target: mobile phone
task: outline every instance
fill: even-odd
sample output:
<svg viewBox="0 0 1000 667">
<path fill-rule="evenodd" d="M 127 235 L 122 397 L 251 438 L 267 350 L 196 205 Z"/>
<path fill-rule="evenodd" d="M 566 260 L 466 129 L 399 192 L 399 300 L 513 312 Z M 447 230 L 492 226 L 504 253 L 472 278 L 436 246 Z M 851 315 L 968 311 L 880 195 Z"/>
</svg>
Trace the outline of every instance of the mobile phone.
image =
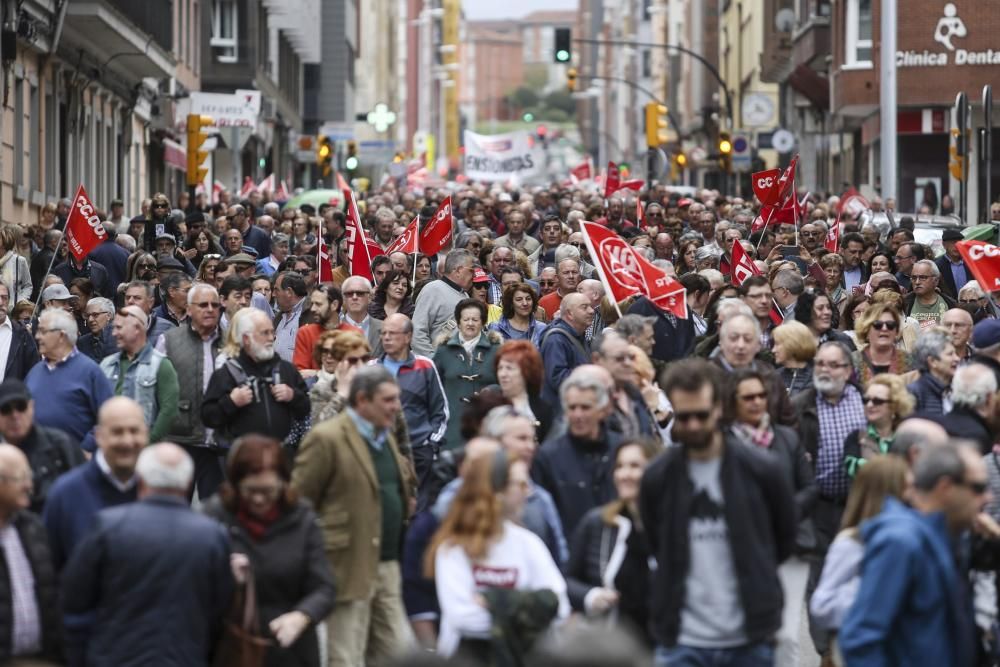
<svg viewBox="0 0 1000 667">
<path fill-rule="evenodd" d="M 800 255 L 801 252 L 799 246 L 795 245 L 786 245 L 781 247 L 781 255 L 786 258 L 792 256 L 796 257 Z"/>
</svg>

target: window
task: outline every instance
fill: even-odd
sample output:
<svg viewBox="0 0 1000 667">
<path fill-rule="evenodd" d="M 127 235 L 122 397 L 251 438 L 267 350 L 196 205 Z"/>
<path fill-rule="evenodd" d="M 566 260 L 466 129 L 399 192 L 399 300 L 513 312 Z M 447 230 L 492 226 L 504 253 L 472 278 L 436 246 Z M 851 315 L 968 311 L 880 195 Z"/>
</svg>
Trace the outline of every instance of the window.
<svg viewBox="0 0 1000 667">
<path fill-rule="evenodd" d="M 652 53 L 650 49 L 646 49 L 642 51 L 642 77 L 647 78 L 652 77 Z"/>
<path fill-rule="evenodd" d="M 871 0 L 847 0 L 845 8 L 845 65 L 849 67 L 872 67 L 872 5 Z"/>
<path fill-rule="evenodd" d="M 237 7 L 236 0 L 213 0 L 212 25 L 212 35 L 210 42 L 216 61 L 224 63 L 233 63 L 238 61 L 237 38 Z"/>
<path fill-rule="evenodd" d="M 28 186 L 31 192 L 37 192 L 41 190 L 39 180 L 42 157 L 39 147 L 41 128 L 39 89 L 37 85 L 31 83 L 30 87 L 29 110 L 29 165 Z"/>
<path fill-rule="evenodd" d="M 46 83 L 45 104 L 45 160 L 46 161 L 44 191 L 51 196 L 60 192 L 57 179 L 57 164 L 58 160 L 57 143 L 57 113 L 56 100 L 54 95 L 52 81 Z"/>
<path fill-rule="evenodd" d="M 23 125 L 25 109 L 24 94 L 24 79 L 17 76 L 14 80 L 14 124 L 13 128 L 14 142 L 14 173 L 13 184 L 19 186 L 24 184 L 24 154 L 25 150 Z"/>
</svg>

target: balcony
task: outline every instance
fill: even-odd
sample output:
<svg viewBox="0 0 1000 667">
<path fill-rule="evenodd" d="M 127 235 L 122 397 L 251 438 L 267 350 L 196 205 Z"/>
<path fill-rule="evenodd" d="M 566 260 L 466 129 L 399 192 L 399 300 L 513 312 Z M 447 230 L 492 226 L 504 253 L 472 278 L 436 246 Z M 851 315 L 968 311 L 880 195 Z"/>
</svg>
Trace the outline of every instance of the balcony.
<svg viewBox="0 0 1000 667">
<path fill-rule="evenodd" d="M 101 0 L 72 1 L 66 6 L 62 49 L 84 52 L 100 63 L 100 70 L 109 70 L 128 79 L 141 79 L 146 77 L 161 78 L 172 76 L 176 63 L 170 52 L 172 18 L 163 19 L 161 26 L 140 27 L 116 5 L 135 5 L 136 19 L 149 20 L 160 16 L 159 8 L 167 7 L 167 17 L 172 17 L 171 2 L 148 2 L 150 11 L 143 15 L 140 9 L 148 4 L 139 0 L 134 2 Z M 159 39 L 166 39 L 167 46 L 162 46 Z"/>
<path fill-rule="evenodd" d="M 826 59 L 831 53 L 831 32 L 829 16 L 811 15 L 796 28 L 793 37 L 792 57 L 795 62 L 809 67 L 818 71 L 826 71 Z"/>
<path fill-rule="evenodd" d="M 765 0 L 763 14 L 765 18 L 763 28 L 763 49 L 760 55 L 760 77 L 763 82 L 776 83 L 783 81 L 788 75 L 793 65 L 792 56 L 792 32 L 794 28 L 794 12 L 792 0 Z"/>
<path fill-rule="evenodd" d="M 172 51 L 173 45 L 172 35 L 174 2 L 170 0 L 109 0 L 109 4 L 113 6 L 120 14 L 131 22 L 142 31 L 153 37 L 154 42 L 168 52 Z"/>
</svg>

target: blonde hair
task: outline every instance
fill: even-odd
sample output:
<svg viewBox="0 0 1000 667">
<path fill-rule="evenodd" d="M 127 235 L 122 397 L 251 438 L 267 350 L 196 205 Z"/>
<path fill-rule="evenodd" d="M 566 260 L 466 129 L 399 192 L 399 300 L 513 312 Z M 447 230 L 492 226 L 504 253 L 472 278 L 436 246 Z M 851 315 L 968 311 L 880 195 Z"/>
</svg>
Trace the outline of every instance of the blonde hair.
<svg viewBox="0 0 1000 667">
<path fill-rule="evenodd" d="M 863 345 L 867 345 L 867 339 L 872 326 L 883 314 L 888 313 L 892 315 L 895 320 L 897 327 L 897 336 L 899 335 L 902 322 L 900 313 L 895 304 L 889 302 L 891 298 L 878 298 L 881 293 L 896 294 L 891 291 L 882 290 L 875 295 L 868 307 L 857 321 L 855 325 L 855 330 L 859 344 Z"/>
<path fill-rule="evenodd" d="M 772 333 L 774 342 L 782 345 L 790 357 L 797 362 L 807 362 L 812 360 L 816 353 L 817 347 L 816 338 L 805 324 L 794 320 L 789 320 L 775 328 Z"/>
<path fill-rule="evenodd" d="M 898 375 L 886 373 L 881 373 L 873 377 L 866 386 L 881 385 L 889 389 L 890 405 L 893 415 L 893 422 L 894 428 L 904 418 L 912 414 L 915 404 L 915 400 L 908 390 L 905 381 Z"/>
<path fill-rule="evenodd" d="M 640 379 L 651 382 L 655 379 L 655 370 L 647 354 L 640 348 L 634 344 L 629 346 L 629 350 L 634 356 L 633 365 Z"/>
</svg>

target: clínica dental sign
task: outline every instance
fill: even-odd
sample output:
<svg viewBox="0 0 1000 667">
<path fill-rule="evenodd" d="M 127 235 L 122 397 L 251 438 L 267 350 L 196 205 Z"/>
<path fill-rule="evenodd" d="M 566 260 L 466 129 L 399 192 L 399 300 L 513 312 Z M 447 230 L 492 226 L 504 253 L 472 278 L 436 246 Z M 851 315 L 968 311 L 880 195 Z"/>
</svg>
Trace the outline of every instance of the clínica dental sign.
<svg viewBox="0 0 1000 667">
<path fill-rule="evenodd" d="M 962 40 L 968 36 L 968 30 L 954 2 L 949 2 L 944 5 L 942 14 L 939 18 L 934 29 L 933 38 L 939 47 L 935 50 L 931 49 L 896 51 L 896 67 L 940 67 L 952 64 L 957 66 L 1000 65 L 1000 50 L 991 49 L 979 50 L 961 48 Z"/>
</svg>

